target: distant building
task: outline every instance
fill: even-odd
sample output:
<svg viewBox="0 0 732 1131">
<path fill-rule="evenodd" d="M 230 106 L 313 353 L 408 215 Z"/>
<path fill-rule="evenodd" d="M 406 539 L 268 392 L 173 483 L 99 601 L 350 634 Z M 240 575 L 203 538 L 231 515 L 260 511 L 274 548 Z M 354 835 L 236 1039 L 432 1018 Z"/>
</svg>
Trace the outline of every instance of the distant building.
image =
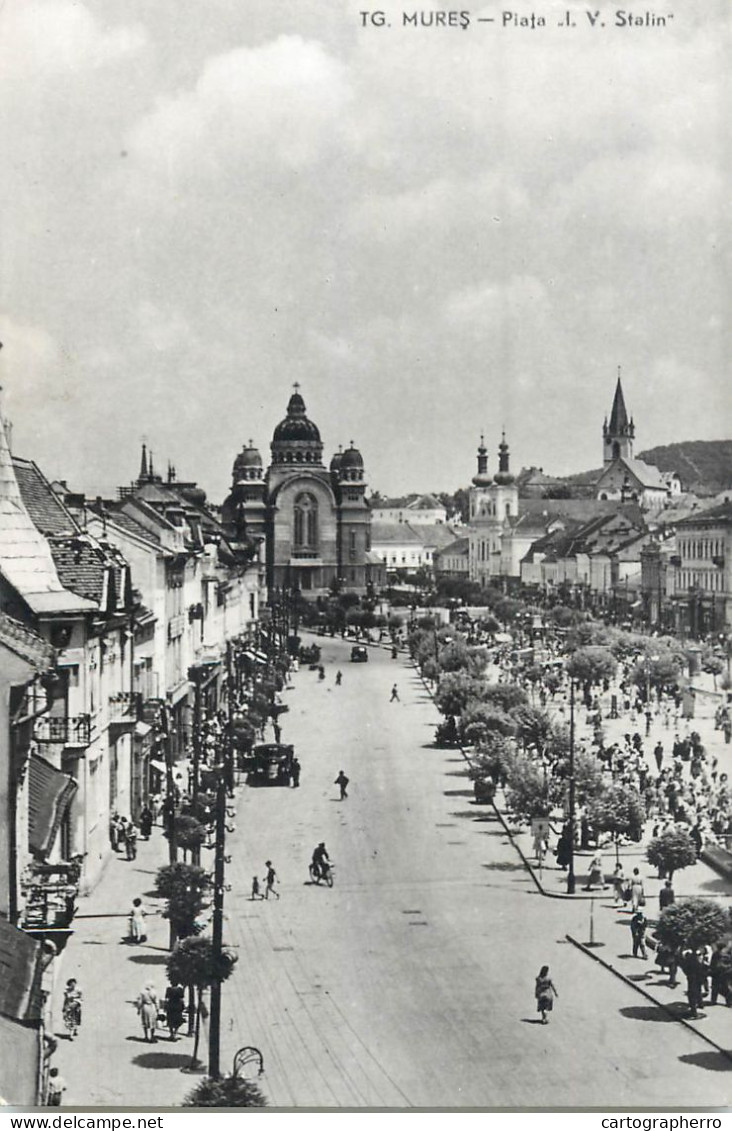
<svg viewBox="0 0 732 1131">
<path fill-rule="evenodd" d="M 412 526 L 442 524 L 446 523 L 448 518 L 446 508 L 434 495 L 428 494 L 409 496 L 405 502 L 393 500 L 381 500 L 377 503 L 372 503 L 372 513 L 374 522 L 381 523 L 408 523 Z"/>
<path fill-rule="evenodd" d="M 728 632 L 732 626 L 732 499 L 679 521 L 676 527 L 676 554 L 670 560 L 675 579 L 673 601 L 677 629 L 697 636 L 712 632 Z"/>
<path fill-rule="evenodd" d="M 365 496 L 366 485 L 363 457 L 354 445 L 335 454 L 327 469 L 323 462 L 323 445 L 318 427 L 308 418 L 304 401 L 296 386 L 287 406 L 286 416 L 275 428 L 271 444 L 271 461 L 265 475 L 261 455 L 250 441 L 234 462 L 231 492 L 223 504 L 222 519 L 227 535 L 234 540 L 251 535 L 265 538 L 267 589 L 296 591 L 315 597 L 339 587 L 362 595 L 373 582 L 380 565 L 371 555 L 371 512 Z"/>
<path fill-rule="evenodd" d="M 469 580 L 469 537 L 466 535 L 450 541 L 447 545 L 435 552 L 433 558 L 433 566 L 436 580 Z"/>
<path fill-rule="evenodd" d="M 628 416 L 620 378 L 618 378 L 610 418 L 605 420 L 603 427 L 603 469 L 595 484 L 595 492 L 598 499 L 626 502 L 637 501 L 646 510 L 657 510 L 665 506 L 673 496 L 681 494 L 681 482 L 679 476 L 672 472 L 662 472 L 657 468 L 633 457 L 635 427 L 633 419 Z"/>
</svg>

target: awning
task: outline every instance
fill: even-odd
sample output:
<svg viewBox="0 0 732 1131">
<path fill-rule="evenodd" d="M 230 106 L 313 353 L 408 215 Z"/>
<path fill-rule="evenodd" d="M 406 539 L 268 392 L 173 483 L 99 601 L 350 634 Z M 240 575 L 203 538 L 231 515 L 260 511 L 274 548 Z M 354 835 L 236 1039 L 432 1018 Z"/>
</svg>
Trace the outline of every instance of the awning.
<svg viewBox="0 0 732 1131">
<path fill-rule="evenodd" d="M 26 1024 L 40 1021 L 42 1011 L 41 982 L 41 945 L 23 931 L 0 918 L 0 968 L 4 974 L 0 981 L 0 1015 Z"/>
<path fill-rule="evenodd" d="M 165 775 L 167 771 L 166 763 L 159 760 L 151 759 L 149 763 L 150 767 L 156 770 L 160 775 Z"/>
<path fill-rule="evenodd" d="M 33 754 L 30 759 L 28 780 L 29 836 L 29 847 L 33 853 L 46 857 L 51 851 L 61 822 L 65 815 L 77 788 L 77 783 L 72 777 L 57 770 L 53 765 L 37 754 Z"/>
</svg>

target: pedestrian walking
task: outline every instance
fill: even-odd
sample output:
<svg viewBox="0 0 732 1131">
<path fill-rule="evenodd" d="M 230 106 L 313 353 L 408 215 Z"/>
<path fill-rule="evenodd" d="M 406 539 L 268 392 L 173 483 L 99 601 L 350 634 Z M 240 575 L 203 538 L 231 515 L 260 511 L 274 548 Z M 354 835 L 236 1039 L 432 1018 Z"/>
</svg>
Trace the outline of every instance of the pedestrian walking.
<svg viewBox="0 0 732 1131">
<path fill-rule="evenodd" d="M 675 902 L 675 895 L 671 880 L 666 880 L 664 887 L 659 891 L 659 906 L 661 911 Z"/>
<path fill-rule="evenodd" d="M 126 858 L 129 862 L 137 858 L 137 828 L 131 820 L 125 823 L 124 836 L 124 842 Z"/>
<path fill-rule="evenodd" d="M 693 950 L 688 950 L 681 957 L 681 966 L 687 980 L 687 988 L 686 993 L 689 1006 L 689 1017 L 697 1020 L 702 1002 L 702 988 L 707 974 L 702 960 L 697 952 Z"/>
<path fill-rule="evenodd" d="M 116 852 L 119 850 L 121 829 L 119 816 L 115 811 L 110 818 L 109 827 L 109 837 L 112 850 Z"/>
<path fill-rule="evenodd" d="M 645 938 L 647 927 L 647 920 L 642 910 L 638 909 L 632 917 L 630 921 L 633 949 L 633 957 L 640 957 L 647 960 L 647 953 L 645 943 Z"/>
<path fill-rule="evenodd" d="M 335 682 L 336 686 L 340 686 L 342 683 L 342 671 L 338 670 L 335 677 Z"/>
<path fill-rule="evenodd" d="M 601 889 L 605 887 L 603 862 L 601 853 L 597 851 L 590 864 L 588 882 L 583 889 L 588 891 L 597 886 Z"/>
<path fill-rule="evenodd" d="M 252 901 L 257 900 L 262 898 L 259 879 L 256 875 L 252 877 L 252 881 L 251 894 L 250 898 Z"/>
<path fill-rule="evenodd" d="M 146 840 L 150 839 L 153 823 L 153 817 L 152 810 L 146 805 L 142 810 L 139 817 L 140 835 Z"/>
<path fill-rule="evenodd" d="M 390 702 L 400 701 L 397 684 L 393 684 L 391 691 Z"/>
<path fill-rule="evenodd" d="M 136 1006 L 143 1030 L 145 1042 L 156 1043 L 156 1030 L 158 1021 L 159 1005 L 158 997 L 152 983 L 146 983 L 143 989 L 138 996 Z"/>
<path fill-rule="evenodd" d="M 300 784 L 301 765 L 297 757 L 293 757 L 291 765 L 291 779 L 293 788 L 298 788 Z"/>
<path fill-rule="evenodd" d="M 727 1006 L 732 1005 L 732 993 L 729 981 L 730 955 L 725 953 L 725 943 L 719 942 L 715 947 L 710 960 L 709 966 L 710 982 L 710 1005 L 716 1005 L 719 997 L 723 998 Z"/>
<path fill-rule="evenodd" d="M 133 898 L 132 907 L 129 918 L 129 937 L 132 943 L 137 944 L 147 942 L 145 912 L 140 897 Z"/>
<path fill-rule="evenodd" d="M 548 1019 L 546 1015 L 552 1011 L 554 998 L 558 997 L 558 993 L 549 975 L 549 967 L 545 964 L 540 970 L 535 983 L 535 996 L 537 1003 L 537 1011 L 541 1013 L 541 1024 L 548 1024 Z"/>
<path fill-rule="evenodd" d="M 338 785 L 340 790 L 340 801 L 348 798 L 347 787 L 349 783 L 349 779 L 345 774 L 343 770 L 341 769 L 334 783 Z"/>
<path fill-rule="evenodd" d="M 270 860 L 264 862 L 267 869 L 265 877 L 265 899 L 269 899 L 270 894 L 279 900 L 280 896 L 274 886 L 278 879 L 276 872 Z"/>
<path fill-rule="evenodd" d="M 171 1041 L 176 1041 L 178 1031 L 183 1024 L 185 1005 L 185 991 L 183 985 L 174 984 L 167 987 L 164 1002 L 164 1010 Z"/>
<path fill-rule="evenodd" d="M 645 906 L 646 900 L 643 882 L 638 867 L 634 868 L 630 883 L 630 898 L 632 911 L 636 912 L 640 907 Z"/>
<path fill-rule="evenodd" d="M 612 882 L 614 891 L 614 902 L 616 905 L 625 903 L 625 894 L 627 887 L 627 881 L 622 863 L 618 862 L 615 867 L 612 878 Z"/>
<path fill-rule="evenodd" d="M 69 1035 L 69 1040 L 74 1040 L 80 1027 L 82 1018 L 82 993 L 78 986 L 76 979 L 71 978 L 67 981 L 64 993 L 62 1012 L 63 1021 Z"/>
<path fill-rule="evenodd" d="M 63 1093 L 66 1089 L 66 1083 L 59 1073 L 59 1069 L 54 1067 L 49 1070 L 49 1076 L 47 1088 L 47 1106 L 61 1106 Z"/>
<path fill-rule="evenodd" d="M 659 741 L 654 748 L 654 755 L 656 762 L 659 775 L 661 773 L 664 756 L 663 744 Z"/>
</svg>

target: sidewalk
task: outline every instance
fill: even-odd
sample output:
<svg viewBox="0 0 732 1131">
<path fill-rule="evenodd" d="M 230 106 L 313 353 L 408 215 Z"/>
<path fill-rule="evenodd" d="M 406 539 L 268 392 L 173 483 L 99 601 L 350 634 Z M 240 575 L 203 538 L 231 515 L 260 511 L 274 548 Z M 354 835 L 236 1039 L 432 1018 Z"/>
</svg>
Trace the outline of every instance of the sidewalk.
<svg viewBox="0 0 732 1131">
<path fill-rule="evenodd" d="M 67 1083 L 64 1104 L 143 1107 L 179 1105 L 201 1076 L 184 1074 L 179 1070 L 190 1061 L 194 1041 L 180 1034 L 177 1043 L 169 1042 L 167 1030 L 159 1030 L 157 1044 L 145 1044 L 134 1001 L 145 983 L 151 981 L 161 998 L 167 985 L 165 966 L 168 955 L 168 922 L 159 915 L 164 903 L 154 897 L 154 880 L 158 867 L 168 862 L 168 846 L 159 826 L 154 827 L 149 843 L 139 838 L 137 859 L 128 863 L 121 854 L 110 860 L 94 893 L 79 899 L 73 934 L 57 965 L 53 1015 L 58 1046 L 52 1061 Z M 71 1043 L 63 1025 L 61 1010 L 64 986 L 68 978 L 75 977 L 83 994 L 82 1023 L 77 1039 Z M 133 946 L 127 941 L 129 908 L 138 895 L 147 911 L 147 943 Z M 205 1060 L 205 1047 L 198 1055 Z"/>
</svg>

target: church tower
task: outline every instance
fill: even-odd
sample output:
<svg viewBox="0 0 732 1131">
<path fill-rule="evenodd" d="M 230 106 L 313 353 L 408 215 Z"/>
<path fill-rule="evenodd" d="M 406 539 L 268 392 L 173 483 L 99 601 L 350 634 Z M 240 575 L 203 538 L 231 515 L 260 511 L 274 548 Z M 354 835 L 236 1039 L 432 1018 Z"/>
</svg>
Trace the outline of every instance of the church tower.
<svg viewBox="0 0 732 1131">
<path fill-rule="evenodd" d="M 619 371 L 618 378 L 609 423 L 606 417 L 603 427 L 603 464 L 605 468 L 620 458 L 633 459 L 633 444 L 635 432 L 633 419 L 629 417 L 626 409 Z"/>
</svg>

